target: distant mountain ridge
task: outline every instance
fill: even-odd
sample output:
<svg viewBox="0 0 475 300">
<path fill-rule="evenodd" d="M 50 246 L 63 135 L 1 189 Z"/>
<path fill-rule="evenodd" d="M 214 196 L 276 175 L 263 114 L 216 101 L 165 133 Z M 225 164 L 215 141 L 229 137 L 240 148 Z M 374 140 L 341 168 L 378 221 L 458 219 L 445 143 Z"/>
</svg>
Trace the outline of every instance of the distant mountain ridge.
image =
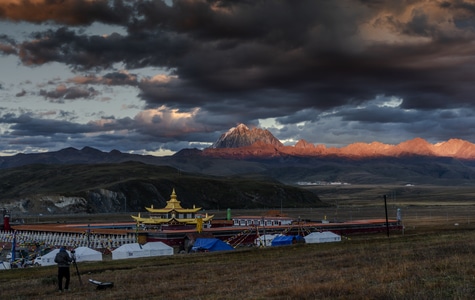
<svg viewBox="0 0 475 300">
<path fill-rule="evenodd" d="M 251 129 L 241 123 L 224 134 L 210 147 L 202 150 L 196 149 L 183 149 L 171 156 L 160 157 L 149 155 L 142 155 L 123 153 L 117 150 L 105 152 L 89 147 L 85 147 L 80 150 L 71 147 L 56 151 L 43 153 L 19 154 L 11 156 L 0 156 L 0 169 L 9 168 L 32 164 L 84 164 L 107 163 L 120 163 L 128 161 L 135 161 L 155 165 L 167 165 L 182 168 L 186 166 L 177 163 L 177 159 L 188 157 L 216 158 L 237 160 L 258 159 L 276 159 L 293 157 L 297 159 L 303 159 L 307 158 L 314 159 L 354 159 L 358 160 L 394 158 L 405 158 L 419 156 L 430 158 L 449 158 L 475 161 L 475 144 L 459 139 L 453 139 L 443 142 L 432 144 L 421 138 L 417 138 L 394 145 L 384 144 L 380 142 L 365 143 L 357 142 L 341 148 L 327 147 L 321 144 L 315 145 L 304 140 L 299 140 L 294 146 L 284 145 L 267 130 L 255 128 Z"/>
<path fill-rule="evenodd" d="M 241 124 L 236 127 L 231 128 L 228 132 L 224 134 L 209 148 L 203 150 L 202 155 L 206 156 L 226 158 L 279 157 L 279 156 L 320 157 L 332 156 L 359 159 L 386 157 L 423 156 L 448 157 L 471 160 L 475 159 L 475 145 L 467 141 L 459 139 L 451 139 L 448 141 L 435 144 L 431 144 L 422 138 L 417 138 L 394 145 L 385 144 L 378 142 L 367 143 L 357 142 L 341 148 L 332 147 L 328 148 L 324 145 L 314 145 L 304 140 L 300 140 L 293 146 L 285 146 L 267 130 L 264 130 L 255 128 L 251 130 L 245 125 Z"/>
<path fill-rule="evenodd" d="M 255 128 L 251 129 L 241 123 L 224 134 L 210 147 L 202 150 L 196 149 L 183 149 L 171 156 L 163 157 L 123 153 L 117 150 L 105 152 L 89 147 L 85 147 L 80 150 L 71 147 L 56 151 L 43 153 L 21 154 L 10 156 L 0 156 L 0 169 L 15 167 L 31 164 L 74 164 L 117 163 L 128 161 L 137 161 L 149 164 L 160 165 L 174 165 L 169 161 L 179 157 L 194 157 L 198 156 L 214 158 L 235 159 L 263 159 L 284 157 L 311 158 L 337 158 L 360 159 L 385 158 L 397 158 L 418 156 L 431 157 L 446 157 L 467 160 L 475 160 L 475 144 L 459 139 L 453 139 L 435 144 L 431 144 L 422 138 L 415 138 L 396 145 L 384 144 L 380 142 L 365 143 L 357 142 L 341 148 L 327 147 L 321 144 L 315 145 L 304 140 L 299 140 L 294 146 L 284 145 L 267 130 Z"/>
</svg>

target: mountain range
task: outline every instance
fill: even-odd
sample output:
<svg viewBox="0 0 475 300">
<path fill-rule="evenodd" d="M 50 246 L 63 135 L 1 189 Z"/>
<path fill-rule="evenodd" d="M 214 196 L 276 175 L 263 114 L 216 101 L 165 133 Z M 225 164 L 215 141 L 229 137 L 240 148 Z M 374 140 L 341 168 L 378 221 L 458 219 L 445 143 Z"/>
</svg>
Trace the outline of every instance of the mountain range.
<svg viewBox="0 0 475 300">
<path fill-rule="evenodd" d="M 365 143 L 357 142 L 341 148 L 332 147 L 328 148 L 324 145 L 315 145 L 304 140 L 300 140 L 293 146 L 285 146 L 267 130 L 260 129 L 256 128 L 250 129 L 242 123 L 221 136 L 210 148 L 204 149 L 202 154 L 205 156 L 235 158 L 271 157 L 282 156 L 317 157 L 338 157 L 356 159 L 370 158 L 393 157 L 423 156 L 430 157 L 449 157 L 467 160 L 475 160 L 475 145 L 467 141 L 459 139 L 451 139 L 447 141 L 435 144 L 432 144 L 421 138 L 417 138 L 394 145 L 383 144 L 379 142 Z"/>
<path fill-rule="evenodd" d="M 223 134 L 211 147 L 204 149 L 184 149 L 171 156 L 161 157 L 123 153 L 117 150 L 105 152 L 89 147 L 80 149 L 66 148 L 58 151 L 32 154 L 20 154 L 0 158 L 0 205 L 27 212 L 86 213 L 139 210 L 148 205 L 153 204 L 160 208 L 168 199 L 170 191 L 176 187 L 182 196 L 184 204 L 197 205 L 212 209 L 227 207 L 240 208 L 274 208 L 280 205 L 287 207 L 312 207 L 325 206 L 318 197 L 318 192 L 306 190 L 302 183 L 322 185 L 340 183 L 355 185 L 370 185 L 389 184 L 403 187 L 407 185 L 456 186 L 473 186 L 475 182 L 475 145 L 463 140 L 455 139 L 432 145 L 420 137 L 395 145 L 387 145 L 379 142 L 367 143 L 356 143 L 340 148 L 328 148 L 323 145 L 315 145 L 302 140 L 292 146 L 284 145 L 267 130 L 239 125 Z"/>
<path fill-rule="evenodd" d="M 309 158 L 355 160 L 425 157 L 427 159 L 434 158 L 451 158 L 466 161 L 475 161 L 475 144 L 459 139 L 452 139 L 436 144 L 432 144 L 421 138 L 417 138 L 395 145 L 385 144 L 378 142 L 367 143 L 357 142 L 341 148 L 327 147 L 321 144 L 315 145 L 304 140 L 300 140 L 294 145 L 284 145 L 267 130 L 257 128 L 249 129 L 243 123 L 225 132 L 211 147 L 202 150 L 196 149 L 183 149 L 171 156 L 165 157 L 157 157 L 149 155 L 138 155 L 123 153 L 117 150 L 105 152 L 89 147 L 85 147 L 80 150 L 71 147 L 52 152 L 29 154 L 21 154 L 0 157 L 0 169 L 40 163 L 48 164 L 99 163 L 118 163 L 126 161 L 138 161 L 153 164 L 167 164 L 175 159 L 192 156 L 196 157 L 221 158 L 237 160 L 248 160 L 284 158 L 290 159 Z"/>
<path fill-rule="evenodd" d="M 475 145 L 465 140 L 453 139 L 432 145 L 420 137 L 394 145 L 383 144 L 379 142 L 351 144 L 345 147 L 338 148 L 312 144 L 300 139 L 294 146 L 284 145 L 267 130 L 256 128 L 250 129 L 242 123 L 224 133 L 211 147 L 202 150 L 196 149 L 182 149 L 173 155 L 161 157 L 123 153 L 115 149 L 107 153 L 87 146 L 80 150 L 73 148 L 66 148 L 58 151 L 33 154 L 22 154 L 0 157 L 0 169 L 19 167 L 34 164 L 80 164 L 119 163 L 134 161 L 152 165 L 169 166 L 182 171 L 218 176 L 227 176 L 257 174 L 271 178 L 290 184 L 301 181 L 349 181 L 355 183 L 394 182 L 407 182 L 449 184 L 472 184 L 471 180 L 475 177 Z"/>
</svg>

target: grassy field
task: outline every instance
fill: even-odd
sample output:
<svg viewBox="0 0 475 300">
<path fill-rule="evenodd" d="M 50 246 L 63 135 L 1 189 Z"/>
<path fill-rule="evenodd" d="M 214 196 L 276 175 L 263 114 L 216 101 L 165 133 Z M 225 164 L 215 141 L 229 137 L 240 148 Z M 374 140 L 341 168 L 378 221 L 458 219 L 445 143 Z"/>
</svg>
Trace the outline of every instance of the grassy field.
<svg viewBox="0 0 475 300">
<path fill-rule="evenodd" d="M 298 209 L 285 208 L 283 212 L 291 216 L 316 220 L 325 216 L 329 219 L 342 220 L 373 218 L 384 218 L 385 213 L 382 192 L 387 194 L 388 213 L 390 218 L 395 218 L 397 208 L 401 209 L 405 230 L 400 232 L 391 232 L 388 238 L 385 233 L 344 237 L 340 243 L 314 244 L 300 244 L 289 246 L 262 248 L 249 248 L 217 253 L 178 254 L 173 256 L 113 261 L 109 259 L 99 263 L 79 263 L 78 267 L 84 285 L 80 285 L 76 270 L 72 267 L 71 290 L 68 294 L 58 294 L 56 286 L 56 266 L 0 271 L 0 286 L 2 299 L 217 299 L 473 299 L 475 292 L 475 204 L 471 199 L 472 189 L 460 190 L 460 196 L 455 195 L 453 190 L 414 189 L 406 192 L 387 193 L 388 188 L 370 192 L 348 187 L 348 190 L 333 191 L 331 200 L 329 191 L 326 201 L 336 203 L 332 208 Z M 101 281 L 113 281 L 115 286 L 107 290 L 96 290 L 94 286 L 86 281 L 90 278 Z M 233 210 L 233 215 L 249 214 L 249 211 Z M 226 211 L 217 211 L 217 217 L 225 217 Z M 256 215 L 265 211 L 251 211 Z M 128 218 L 124 215 L 115 218 Z"/>
<path fill-rule="evenodd" d="M 384 235 L 360 236 L 329 244 L 304 244 L 279 247 L 246 249 L 217 253 L 182 254 L 173 256 L 78 264 L 83 286 L 72 267 L 72 290 L 67 294 L 59 294 L 56 290 L 56 266 L 0 271 L 0 284 L 3 299 L 49 299 L 53 298 L 70 299 L 282 299 L 472 299 L 475 292 L 475 226 L 464 225 L 455 229 L 443 228 L 403 234 L 392 234 L 389 239 Z M 86 281 L 90 278 L 102 281 L 112 281 L 115 285 L 112 289 L 98 290 Z"/>
</svg>

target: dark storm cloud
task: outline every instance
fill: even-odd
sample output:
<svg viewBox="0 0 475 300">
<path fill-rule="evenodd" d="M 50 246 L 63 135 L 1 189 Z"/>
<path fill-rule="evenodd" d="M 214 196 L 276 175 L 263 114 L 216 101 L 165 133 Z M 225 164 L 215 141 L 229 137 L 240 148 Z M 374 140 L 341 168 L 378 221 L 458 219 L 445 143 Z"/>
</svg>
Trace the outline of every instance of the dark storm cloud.
<svg viewBox="0 0 475 300">
<path fill-rule="evenodd" d="M 414 121 L 419 119 L 424 118 L 424 113 L 414 110 L 406 111 L 398 109 L 391 107 L 384 107 L 370 106 L 363 108 L 359 109 L 349 108 L 339 112 L 334 116 L 340 116 L 345 121 L 355 121 L 367 123 L 410 123 Z"/>
<path fill-rule="evenodd" d="M 115 73 L 109 73 L 103 76 L 103 82 L 107 83 L 109 85 L 129 85 L 134 86 L 138 84 L 137 80 L 137 76 L 133 74 L 128 74 L 117 72 L 113 72 Z"/>
<path fill-rule="evenodd" d="M 72 134 L 90 132 L 92 131 L 92 126 L 88 125 L 81 125 L 65 121 L 61 121 L 49 119 L 36 118 L 28 114 L 24 114 L 17 116 L 14 114 L 6 114 L 0 117 L 0 122 L 10 124 L 12 124 L 10 128 L 10 135 L 16 136 L 20 136 L 53 135 L 59 133 L 65 133 Z"/>
<path fill-rule="evenodd" d="M 97 21 L 109 24 L 121 24 L 127 22 L 131 15 L 131 9 L 130 4 L 136 1 L 100 1 L 70 0 L 66 1 L 46 0 L 42 1 L 28 0 L 4 0 L 0 5 L 0 18 L 15 21 L 25 21 L 35 23 L 41 23 L 51 21 L 62 24 L 73 25 L 86 25 Z"/>
<path fill-rule="evenodd" d="M 414 8 L 408 20 L 396 20 L 397 14 L 390 17 L 377 17 L 378 13 L 401 9 L 397 6 L 374 3 L 366 5 L 357 1 L 334 2 L 320 1 L 260 1 L 249 2 L 223 1 L 176 1 L 172 8 L 159 1 L 115 2 L 108 5 L 103 1 L 80 4 L 93 12 L 86 20 L 69 21 L 49 16 L 59 23 L 84 24 L 93 21 L 110 22 L 124 26 L 130 31 L 127 35 L 89 36 L 65 27 L 35 34 L 34 39 L 20 45 L 20 55 L 24 64 L 41 64 L 53 61 L 62 62 L 77 68 L 107 67 L 122 61 L 129 69 L 150 66 L 169 68 L 178 79 L 159 86 L 142 84 L 141 96 L 151 104 L 199 106 L 239 97 L 242 105 L 250 104 L 249 95 L 260 94 L 263 98 L 292 92 L 292 101 L 278 97 L 273 99 L 291 112 L 310 107 L 325 109 L 349 103 L 356 104 L 369 100 L 379 94 L 405 96 L 404 106 L 426 108 L 464 104 L 473 105 L 467 94 L 475 91 L 470 89 L 462 93 L 458 92 L 461 76 L 457 76 L 458 64 L 474 64 L 473 58 L 466 55 L 475 51 L 475 46 L 466 45 L 474 34 L 454 34 L 442 30 L 438 23 L 430 20 L 430 12 L 422 7 Z M 396 34 L 433 39 L 424 43 L 366 45 L 358 35 L 358 25 L 374 20 L 373 26 L 386 26 Z M 457 15 L 463 3 L 443 8 Z M 461 61 L 448 64 L 439 61 L 450 56 Z M 121 7 L 123 16 L 113 18 L 108 16 L 117 14 L 117 7 Z M 475 75 L 475 71 L 466 69 L 465 76 Z M 60 15 L 68 15 L 69 9 L 63 8 Z M 420 63 L 432 57 L 432 62 Z M 265 108 L 267 103 L 256 104 Z M 447 79 L 446 74 L 456 75 Z M 76 6 L 82 1 L 73 1 Z"/>
<path fill-rule="evenodd" d="M 13 54 L 17 54 L 17 49 L 15 40 L 6 35 L 0 35 L 0 54 L 2 53 L 6 55 Z"/>
<path fill-rule="evenodd" d="M 38 65 L 50 62 L 59 62 L 67 64 L 77 69 L 110 68 L 114 63 L 123 62 L 129 69 L 151 66 L 174 67 L 175 56 L 183 55 L 183 51 L 190 51 L 194 47 L 187 40 L 168 32 L 158 33 L 140 33 L 123 36 L 117 33 L 106 36 L 80 34 L 66 27 L 44 32 L 38 32 L 33 35 L 34 40 L 23 42 L 20 46 L 19 56 L 25 65 Z"/>
<path fill-rule="evenodd" d="M 7 113 L 0 116 L 0 123 L 11 124 L 10 131 L 11 135 L 24 137 L 41 135 L 72 134 L 84 135 L 92 133 L 99 133 L 103 131 L 116 130 L 126 130 L 132 126 L 133 128 L 133 120 L 129 118 L 115 119 L 114 117 L 106 118 L 102 118 L 97 121 L 84 124 L 80 124 L 65 120 L 46 119 L 31 113 L 24 113 L 17 116 L 15 113 Z M 68 119 L 74 119 L 74 116 L 69 115 L 66 112 Z"/>
<path fill-rule="evenodd" d="M 78 84 L 97 84 L 110 85 L 115 86 L 113 85 L 126 86 L 138 86 L 138 80 L 136 74 L 132 74 L 121 72 L 111 72 L 113 73 L 108 73 L 103 76 L 88 75 L 84 76 L 78 76 L 67 81 Z"/>
<path fill-rule="evenodd" d="M 20 2 L 10 0 L 0 6 L 0 19 L 41 23 L 54 22 L 58 27 L 32 34 L 31 38 L 20 43 L 0 39 L 0 45 L 10 45 L 10 50 L 4 48 L 3 53 L 17 53 L 24 64 L 33 66 L 54 62 L 66 64 L 75 70 L 112 69 L 117 62 L 129 69 L 151 67 L 169 70 L 168 76 L 161 78 L 140 78 L 113 71 L 102 77 L 76 78 L 71 81 L 84 84 L 135 85 L 140 89 L 139 95 L 150 109 L 164 106 L 186 112 L 201 109 L 185 127 L 193 125 L 203 131 L 182 130 L 179 139 L 203 132 L 213 132 L 241 122 L 256 124 L 258 119 L 273 118 L 287 126 L 301 122 L 320 124 L 329 115 L 343 121 L 339 132 L 378 123 L 401 127 L 407 123 L 406 132 L 419 133 L 419 127 L 409 125 L 430 122 L 437 112 L 460 108 L 474 110 L 475 46 L 475 6 L 467 1 L 379 1 L 257 0 L 253 1 L 177 0 L 171 6 L 159 0 L 113 1 L 53 1 L 27 0 Z M 87 33 L 84 26 L 95 22 L 116 25 L 125 31 L 102 36 Z M 401 98 L 400 106 L 389 108 L 370 104 L 379 96 Z M 158 131 L 145 122 L 137 122 L 137 131 L 151 134 Z M 65 97 L 64 91 L 44 91 L 45 97 L 61 99 Z M 156 124 L 164 124 L 159 115 L 146 120 Z M 352 110 L 347 108 L 365 106 L 365 110 Z M 444 121 L 451 122 L 457 116 L 450 116 Z"/>
<path fill-rule="evenodd" d="M 98 92 L 92 88 L 85 89 L 80 87 L 67 87 L 60 85 L 55 90 L 49 91 L 44 90 L 40 90 L 39 94 L 47 98 L 58 99 L 69 100 L 81 98 L 89 98 L 93 96 L 98 94 Z"/>
<path fill-rule="evenodd" d="M 14 113 L 4 113 L 0 118 L 0 123 L 11 124 L 10 129 L 10 135 L 28 137 L 28 136 L 64 134 L 73 134 L 84 135 L 92 133 L 98 133 L 106 131 L 128 131 L 134 136 L 135 132 L 149 136 L 153 136 L 161 143 L 169 141 L 176 135 L 172 131 L 183 131 L 183 127 L 188 127 L 188 131 L 185 132 L 183 142 L 189 138 L 197 137 L 202 134 L 193 123 L 187 123 L 185 119 L 182 124 L 175 124 L 175 122 L 170 122 L 169 116 L 156 114 L 153 118 L 158 122 L 162 122 L 165 126 L 161 128 L 162 132 L 158 132 L 149 122 L 144 122 L 144 117 L 138 116 L 134 119 L 126 117 L 118 119 L 112 116 L 107 117 L 103 117 L 96 121 L 83 124 L 76 123 L 66 120 L 67 119 L 74 120 L 75 116 L 68 114 L 64 115 L 65 120 L 45 119 L 41 115 L 30 113 L 25 113 L 18 115 Z M 49 114 L 57 114 L 57 112 L 52 112 Z M 175 142 L 181 140 L 176 138 Z M 136 128 L 134 131 L 129 128 Z"/>
</svg>

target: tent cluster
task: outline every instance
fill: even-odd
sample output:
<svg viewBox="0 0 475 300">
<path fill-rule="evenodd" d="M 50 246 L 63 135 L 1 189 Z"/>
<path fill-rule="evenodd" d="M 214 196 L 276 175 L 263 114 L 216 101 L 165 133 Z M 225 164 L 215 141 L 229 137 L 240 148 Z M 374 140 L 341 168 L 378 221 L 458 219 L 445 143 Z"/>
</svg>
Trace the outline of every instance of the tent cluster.
<svg viewBox="0 0 475 300">
<path fill-rule="evenodd" d="M 297 243 L 315 243 L 338 242 L 342 240 L 339 235 L 327 231 L 325 232 L 314 232 L 304 237 L 297 235 L 289 235 L 271 234 L 259 236 L 255 241 L 256 246 L 278 246 L 289 245 Z M 124 259 L 144 257 L 174 255 L 174 249 L 162 242 L 150 242 L 143 245 L 136 243 L 128 243 L 121 246 L 112 251 L 112 259 Z M 232 246 L 222 240 L 215 238 L 197 238 L 193 244 L 191 252 L 209 252 L 235 250 Z M 95 261 L 102 261 L 102 253 L 93 249 L 86 247 L 77 247 L 74 254 L 76 262 Z M 35 265 L 47 266 L 51 265 L 55 265 L 54 259 L 59 249 L 54 250 L 42 256 L 35 259 Z M 1 262 L 0 269 L 9 269 L 8 262 Z M 72 255 L 71 251 L 67 250 L 68 254 Z"/>
<path fill-rule="evenodd" d="M 173 248 L 161 242 L 150 242 L 143 245 L 136 243 L 125 244 L 112 251 L 112 259 L 122 259 L 157 256 L 173 255 Z M 87 247 L 79 247 L 75 249 L 75 254 L 76 262 L 93 261 L 102 261 L 102 253 Z M 41 266 L 55 265 L 54 259 L 59 250 L 60 249 L 54 249 L 54 250 L 43 256 L 38 260 L 38 264 L 43 265 Z M 68 254 L 72 255 L 71 251 L 67 250 Z"/>
</svg>

